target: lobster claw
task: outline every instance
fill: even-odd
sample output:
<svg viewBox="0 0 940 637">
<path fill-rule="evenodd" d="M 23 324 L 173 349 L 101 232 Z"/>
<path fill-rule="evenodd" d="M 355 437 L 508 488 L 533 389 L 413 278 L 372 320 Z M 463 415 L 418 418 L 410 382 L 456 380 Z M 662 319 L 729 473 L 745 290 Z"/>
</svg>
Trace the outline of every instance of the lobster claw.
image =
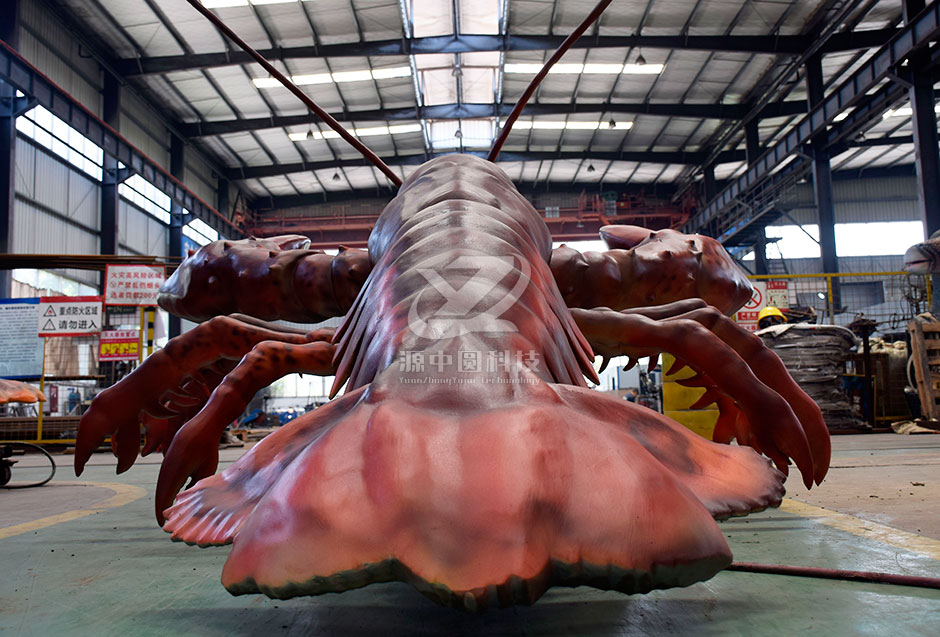
<svg viewBox="0 0 940 637">
<path fill-rule="evenodd" d="M 617 312 L 605 308 L 590 310 L 572 309 L 573 316 L 596 352 L 603 355 L 651 356 L 667 350 L 699 374 L 682 384 L 709 387 L 714 391 L 708 397 L 717 401 L 723 414 L 716 429 L 718 438 L 725 441 L 734 438 L 771 458 L 781 472 L 787 474 L 789 457 L 793 459 L 807 487 L 821 482 L 828 470 L 831 450 L 828 432 L 819 408 L 795 383 L 780 360 L 759 338 L 740 327 L 715 308 L 702 306 L 690 309 L 690 302 L 678 302 L 670 305 Z M 718 400 L 721 393 L 731 399 Z"/>
</svg>

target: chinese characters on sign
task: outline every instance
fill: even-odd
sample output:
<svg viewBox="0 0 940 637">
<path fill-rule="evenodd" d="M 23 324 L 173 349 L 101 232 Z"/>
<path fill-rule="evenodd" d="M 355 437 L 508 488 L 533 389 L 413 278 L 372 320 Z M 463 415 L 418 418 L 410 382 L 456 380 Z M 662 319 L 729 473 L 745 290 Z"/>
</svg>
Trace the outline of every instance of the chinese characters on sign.
<svg viewBox="0 0 940 637">
<path fill-rule="evenodd" d="M 37 336 L 36 328 L 38 317 L 39 298 L 22 298 L 18 299 L 0 299 L 0 373 L 0 378 L 35 377 L 41 374 L 43 359 L 43 340 Z"/>
<path fill-rule="evenodd" d="M 157 305 L 157 294 L 166 277 L 164 266 L 136 265 L 114 265 L 108 264 L 106 268 L 106 281 L 105 304 L 110 305 L 153 306 Z"/>
<path fill-rule="evenodd" d="M 140 334 L 138 330 L 106 330 L 101 332 L 99 350 L 99 361 L 134 361 L 139 359 L 139 346 Z"/>
<path fill-rule="evenodd" d="M 40 297 L 38 320 L 38 336 L 78 336 L 97 333 L 101 331 L 102 321 L 102 296 L 86 296 L 82 297 Z"/>
<path fill-rule="evenodd" d="M 783 310 L 789 307 L 788 292 L 788 282 L 784 280 L 761 280 L 759 281 L 751 281 L 754 291 L 751 298 L 734 316 L 734 320 L 741 326 L 749 331 L 757 331 L 758 316 L 761 310 L 768 306 L 773 306 Z"/>
</svg>

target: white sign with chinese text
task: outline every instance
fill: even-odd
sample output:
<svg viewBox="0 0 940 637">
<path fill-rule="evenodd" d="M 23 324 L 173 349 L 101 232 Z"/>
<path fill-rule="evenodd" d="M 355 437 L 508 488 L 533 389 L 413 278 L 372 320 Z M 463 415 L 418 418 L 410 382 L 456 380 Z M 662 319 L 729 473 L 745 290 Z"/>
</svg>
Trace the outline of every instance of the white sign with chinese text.
<svg viewBox="0 0 940 637">
<path fill-rule="evenodd" d="M 0 377 L 6 378 L 37 377 L 42 373 L 43 353 L 43 341 L 38 337 L 36 330 L 39 302 L 40 298 L 0 299 Z"/>
<path fill-rule="evenodd" d="M 102 324 L 102 296 L 85 296 L 83 297 L 40 297 L 38 320 L 38 335 L 43 337 L 50 336 L 77 336 L 96 333 L 100 332 Z"/>
<path fill-rule="evenodd" d="M 157 306 L 157 294 L 166 277 L 164 266 L 138 265 L 117 265 L 107 264 L 106 269 L 105 285 L 106 283 L 105 300 L 106 305 L 151 306 Z"/>
</svg>

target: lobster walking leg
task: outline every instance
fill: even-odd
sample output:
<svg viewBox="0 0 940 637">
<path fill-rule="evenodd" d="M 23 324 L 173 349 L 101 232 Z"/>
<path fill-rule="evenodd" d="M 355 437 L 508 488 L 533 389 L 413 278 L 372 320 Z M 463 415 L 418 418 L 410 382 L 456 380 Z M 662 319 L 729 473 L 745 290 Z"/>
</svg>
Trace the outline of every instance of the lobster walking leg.
<svg viewBox="0 0 940 637">
<path fill-rule="evenodd" d="M 332 343 L 319 341 L 298 345 L 276 341 L 265 341 L 256 345 L 221 382 L 200 412 L 180 429 L 173 438 L 161 467 L 155 498 L 155 511 L 158 522 L 162 525 L 164 521 L 163 511 L 169 507 L 187 479 L 191 478 L 191 484 L 215 473 L 218 463 L 218 441 L 225 427 L 239 415 L 256 392 L 288 373 L 309 373 L 319 375 L 330 375 L 334 373 L 333 357 L 336 349 Z"/>
<path fill-rule="evenodd" d="M 732 339 L 742 352 L 725 342 L 704 324 L 712 316 L 722 316 L 718 311 L 706 309 L 655 322 L 638 312 L 623 313 L 605 309 L 586 310 L 574 309 L 572 315 L 597 352 L 606 356 L 627 355 L 637 358 L 669 351 L 696 370 L 712 379 L 721 379 L 717 386 L 737 402 L 751 426 L 757 447 L 771 458 L 782 472 L 787 473 L 788 458 L 792 456 L 808 488 L 815 478 L 821 479 L 828 464 L 828 444 L 822 449 L 811 449 L 805 429 L 816 431 L 819 426 L 816 422 L 802 423 L 779 391 L 789 395 L 800 391 L 785 372 L 781 375 L 772 370 L 764 370 L 759 373 L 769 385 L 762 381 L 751 367 L 768 363 L 759 349 L 745 350 L 739 337 Z"/>
<path fill-rule="evenodd" d="M 76 475 L 80 475 L 92 452 L 108 436 L 112 436 L 112 449 L 118 459 L 118 474 L 133 466 L 140 447 L 140 413 L 145 412 L 157 417 L 175 416 L 185 409 L 192 409 L 196 404 L 180 405 L 180 401 L 193 396 L 179 391 L 186 382 L 199 377 L 200 370 L 222 359 L 239 359 L 255 345 L 263 341 L 275 340 L 300 345 L 312 340 L 303 334 L 278 331 L 249 324 L 232 317 L 217 317 L 168 342 L 167 346 L 150 357 L 134 372 L 98 395 L 82 418 L 76 443 L 75 464 Z M 165 440 L 149 436 L 149 449 L 163 444 Z M 184 408 L 173 410 L 174 403 Z"/>
</svg>

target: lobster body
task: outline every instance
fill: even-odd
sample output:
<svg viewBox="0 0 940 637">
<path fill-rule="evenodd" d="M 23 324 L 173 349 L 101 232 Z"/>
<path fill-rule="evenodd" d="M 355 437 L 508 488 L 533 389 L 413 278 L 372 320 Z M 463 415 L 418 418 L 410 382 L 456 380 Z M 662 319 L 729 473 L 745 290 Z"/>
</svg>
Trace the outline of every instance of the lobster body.
<svg viewBox="0 0 940 637">
<path fill-rule="evenodd" d="M 380 581 L 405 580 L 440 603 L 470 610 L 536 600 L 549 586 L 586 584 L 632 593 L 704 580 L 729 564 L 732 556 L 713 518 L 742 514 L 780 503 L 783 476 L 751 449 L 712 444 L 651 410 L 601 395 L 585 387 L 584 374 L 594 377 L 591 348 L 566 306 L 550 269 L 551 245 L 546 225 L 499 170 L 477 158 L 451 155 L 421 166 L 382 213 L 369 245 L 373 268 L 345 321 L 334 336 L 337 386 L 349 379 L 345 395 L 270 435 L 232 466 L 181 494 L 166 514 L 166 528 L 175 539 L 201 545 L 235 543 L 223 572 L 223 584 L 235 594 L 261 592 L 277 597 L 340 591 Z M 167 460 L 180 453 L 173 444 Z"/>
</svg>

